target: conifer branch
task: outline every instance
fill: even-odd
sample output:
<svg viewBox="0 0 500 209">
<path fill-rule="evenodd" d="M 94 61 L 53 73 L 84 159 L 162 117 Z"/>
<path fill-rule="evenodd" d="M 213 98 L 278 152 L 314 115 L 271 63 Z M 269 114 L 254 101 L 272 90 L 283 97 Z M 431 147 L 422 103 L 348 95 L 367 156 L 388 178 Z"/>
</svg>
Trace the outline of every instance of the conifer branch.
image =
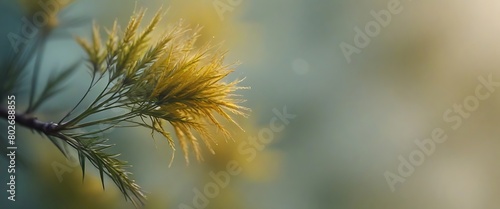
<svg viewBox="0 0 500 209">
<path fill-rule="evenodd" d="M 219 121 L 218 116 L 237 125 L 230 114 L 246 116 L 249 109 L 238 104 L 245 101 L 233 92 L 246 87 L 239 87 L 240 80 L 225 83 L 224 79 L 233 71 L 233 66 L 224 64 L 224 52 L 207 44 L 200 47 L 196 45 L 200 29 L 190 29 L 180 23 L 168 29 L 156 42 L 152 42 L 152 35 L 164 14 L 160 9 L 145 28 L 141 30 L 140 26 L 145 11 L 140 11 L 132 16 L 124 32 L 119 35 L 116 21 L 105 40 L 101 40 L 99 28 L 95 23 L 92 30 L 92 38 L 90 42 L 80 38 L 76 39 L 86 53 L 91 74 L 89 86 L 83 95 L 76 103 L 57 123 L 40 121 L 34 115 L 40 106 L 63 89 L 61 85 L 77 69 L 79 61 L 49 78 L 44 88 L 37 94 L 34 86 L 29 93 L 28 110 L 24 113 L 17 113 L 15 120 L 19 124 L 42 135 L 47 136 L 64 155 L 68 155 L 65 145 L 74 148 L 78 154 L 81 168 L 85 177 L 85 165 L 87 160 L 98 169 L 104 188 L 104 173 L 109 177 L 128 200 L 138 207 L 143 204 L 146 197 L 140 187 L 131 178 L 131 173 L 126 170 L 130 165 L 118 159 L 119 154 L 107 154 L 108 148 L 112 147 L 102 135 L 105 130 L 116 127 L 142 127 L 163 135 L 171 148 L 175 151 L 175 142 L 173 136 L 164 127 L 169 123 L 175 131 L 176 139 L 181 147 L 186 162 L 189 163 L 189 156 L 192 151 L 197 159 L 202 161 L 201 140 L 208 150 L 213 153 L 212 146 L 218 142 L 209 133 L 209 129 L 214 126 L 226 137 L 230 137 L 229 133 Z M 42 58 L 41 54 L 37 54 L 32 80 L 37 80 Z M 99 113 L 118 108 L 127 112 L 106 117 Z M 3 71 L 14 72 L 16 82 L 24 69 L 15 69 L 15 63 Z M 2 86 L 0 94 L 11 93 L 17 83 Z M 78 108 L 84 106 L 84 100 L 89 99 L 90 92 L 98 92 L 97 96 L 82 110 Z M 9 114 L 6 108 L 0 106 L 0 117 L 7 119 Z M 92 127 L 103 124 L 107 126 L 97 131 L 87 131 Z M 35 47 L 21 53 L 33 56 Z M 104 83 L 103 87 L 96 83 Z"/>
</svg>

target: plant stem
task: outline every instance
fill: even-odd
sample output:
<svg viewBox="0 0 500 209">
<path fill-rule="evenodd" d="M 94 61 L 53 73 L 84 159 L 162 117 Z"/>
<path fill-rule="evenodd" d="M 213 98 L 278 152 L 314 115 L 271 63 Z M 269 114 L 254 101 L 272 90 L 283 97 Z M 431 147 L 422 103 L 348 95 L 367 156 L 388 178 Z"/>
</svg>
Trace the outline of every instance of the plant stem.
<svg viewBox="0 0 500 209">
<path fill-rule="evenodd" d="M 32 130 L 37 130 L 35 131 L 41 132 L 47 135 L 52 135 L 56 134 L 56 130 L 58 126 L 58 124 L 50 122 L 44 122 L 39 120 L 35 117 L 28 115 L 29 114 L 16 113 L 15 116 L 15 121 L 19 124 Z M 9 114 L 7 109 L 3 107 L 0 107 L 0 117 L 3 118 L 8 119 Z"/>
</svg>

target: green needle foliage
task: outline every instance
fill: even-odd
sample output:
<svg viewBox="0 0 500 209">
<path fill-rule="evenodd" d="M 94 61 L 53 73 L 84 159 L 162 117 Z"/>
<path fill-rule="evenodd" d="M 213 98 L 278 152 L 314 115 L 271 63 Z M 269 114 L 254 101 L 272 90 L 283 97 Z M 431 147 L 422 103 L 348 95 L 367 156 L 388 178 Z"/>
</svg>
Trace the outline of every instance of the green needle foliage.
<svg viewBox="0 0 500 209">
<path fill-rule="evenodd" d="M 165 137 L 171 147 L 175 150 L 176 143 L 173 136 L 165 130 L 167 124 L 171 125 L 175 131 L 176 139 L 184 154 L 186 162 L 189 163 L 189 156 L 192 151 L 197 160 L 202 160 L 201 141 L 210 152 L 214 152 L 211 145 L 218 144 L 208 131 L 215 126 L 224 136 L 229 137 L 229 133 L 217 119 L 224 119 L 236 124 L 229 114 L 246 116 L 248 109 L 239 105 L 243 100 L 233 93 L 242 87 L 237 86 L 241 80 L 226 82 L 222 80 L 233 71 L 233 66 L 223 64 L 224 52 L 207 44 L 201 48 L 195 45 L 200 28 L 190 29 L 180 23 L 171 27 L 157 40 L 153 41 L 152 34 L 162 18 L 162 11 L 158 12 L 144 29 L 140 31 L 140 25 L 145 12 L 139 11 L 132 16 L 125 30 L 121 34 L 117 22 L 108 30 L 106 39 L 101 39 L 99 27 L 94 25 L 91 40 L 77 39 L 88 56 L 87 61 L 91 75 L 88 88 L 85 93 L 72 109 L 57 123 L 44 123 L 26 115 L 18 115 L 18 122 L 48 137 L 64 154 L 68 156 L 66 146 L 72 146 L 77 152 L 83 173 L 85 173 L 86 162 L 89 162 L 99 170 L 104 187 L 104 175 L 112 179 L 125 197 L 137 206 L 143 203 L 145 196 L 140 187 L 131 179 L 127 163 L 118 159 L 119 154 L 108 154 L 108 148 L 112 147 L 102 135 L 102 132 L 115 127 L 144 127 Z M 78 63 L 50 78 L 46 86 L 37 97 L 42 99 L 30 101 L 30 105 L 26 113 L 33 113 L 48 98 L 58 93 L 61 88 L 60 83 L 66 80 Z M 93 91 L 98 94 L 84 110 L 76 111 L 83 105 L 84 101 Z M 125 112 L 104 118 L 101 113 L 112 109 L 125 109 Z M 2 93 L 12 91 L 13 83 L 6 83 Z M 95 126 L 104 127 L 96 131 L 83 131 Z M 21 76 L 20 72 L 15 74 L 16 78 Z"/>
</svg>

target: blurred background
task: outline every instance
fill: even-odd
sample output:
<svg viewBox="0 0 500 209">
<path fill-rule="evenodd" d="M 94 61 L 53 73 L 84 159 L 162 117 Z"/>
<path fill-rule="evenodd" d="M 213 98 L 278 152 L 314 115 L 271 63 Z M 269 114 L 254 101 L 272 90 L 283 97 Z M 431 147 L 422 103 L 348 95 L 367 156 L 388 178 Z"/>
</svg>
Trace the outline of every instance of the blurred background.
<svg viewBox="0 0 500 209">
<path fill-rule="evenodd" d="M 464 99 L 474 95 L 482 77 L 500 81 L 498 56 L 500 51 L 500 22 L 496 21 L 500 13 L 500 2 L 492 0 L 462 1 L 400 0 L 351 1 L 343 0 L 279 0 L 275 1 L 253 0 L 121 0 L 77 0 L 61 11 L 57 22 L 61 24 L 48 43 L 40 80 L 46 79 L 50 72 L 84 57 L 84 52 L 74 41 L 75 36 L 90 37 L 92 20 L 109 29 L 116 18 L 123 27 L 135 8 L 148 8 L 147 21 L 159 7 L 169 8 L 161 27 L 176 23 L 181 19 L 188 24 L 203 26 L 201 42 L 223 43 L 228 52 L 226 63 L 240 63 L 229 79 L 246 78 L 242 84 L 252 89 L 238 91 L 248 100 L 244 105 L 253 109 L 250 117 L 236 119 L 247 132 L 232 131 L 236 141 L 220 142 L 215 155 L 206 152 L 204 162 L 185 164 L 179 151 L 172 167 L 168 166 L 172 151 L 161 137 L 151 138 L 150 131 L 139 128 L 110 130 L 105 133 L 115 145 L 113 151 L 122 153 L 121 158 L 132 164 L 133 177 L 149 193 L 146 208 L 281 209 L 358 209 L 371 208 L 488 209 L 500 206 L 500 154 L 499 150 L 500 92 L 492 92 L 489 98 L 480 101 L 456 130 L 451 128 L 454 123 L 445 120 L 443 115 L 455 105 L 464 105 Z M 7 201 L 6 184 L 3 180 L 0 208 L 134 208 L 124 198 L 114 184 L 106 179 L 104 192 L 97 171 L 89 166 L 84 181 L 76 159 L 67 160 L 49 141 L 22 128 L 17 137 L 19 149 L 16 202 Z M 42 108 L 38 116 L 41 120 L 56 121 L 70 109 L 88 84 L 90 78 L 83 63 L 81 71 L 69 81 L 66 90 Z M 435 150 L 425 158 L 403 182 L 396 182 L 393 191 L 385 173 L 390 172 L 397 175 L 402 162 L 400 156 L 407 160 L 412 152 L 420 150 L 415 141 L 429 139 L 434 128 L 442 128 L 449 138 L 443 143 L 435 143 Z M 15 0 L 0 0 L 0 54 L 3 60 L 12 49 L 7 34 L 19 32 L 27 8 Z M 295 115 L 271 141 L 250 160 L 239 150 L 239 146 L 258 136 L 276 115 L 275 110 Z M 228 162 L 235 160 L 241 167 L 241 174 L 231 176 L 228 184 L 208 199 L 206 207 L 195 207 L 193 201 L 213 179 L 209 173 L 224 171 Z M 392 7 L 401 11 L 393 14 L 385 27 L 379 23 L 378 30 L 365 47 L 356 47 L 357 28 L 366 33 L 366 24 L 378 20 L 370 12 L 390 11 Z M 341 42 L 357 48 L 347 60 Z M 2 168 L 1 179 L 6 179 L 6 171 Z M 1 157 L 2 167 L 7 166 L 6 159 Z"/>
</svg>

